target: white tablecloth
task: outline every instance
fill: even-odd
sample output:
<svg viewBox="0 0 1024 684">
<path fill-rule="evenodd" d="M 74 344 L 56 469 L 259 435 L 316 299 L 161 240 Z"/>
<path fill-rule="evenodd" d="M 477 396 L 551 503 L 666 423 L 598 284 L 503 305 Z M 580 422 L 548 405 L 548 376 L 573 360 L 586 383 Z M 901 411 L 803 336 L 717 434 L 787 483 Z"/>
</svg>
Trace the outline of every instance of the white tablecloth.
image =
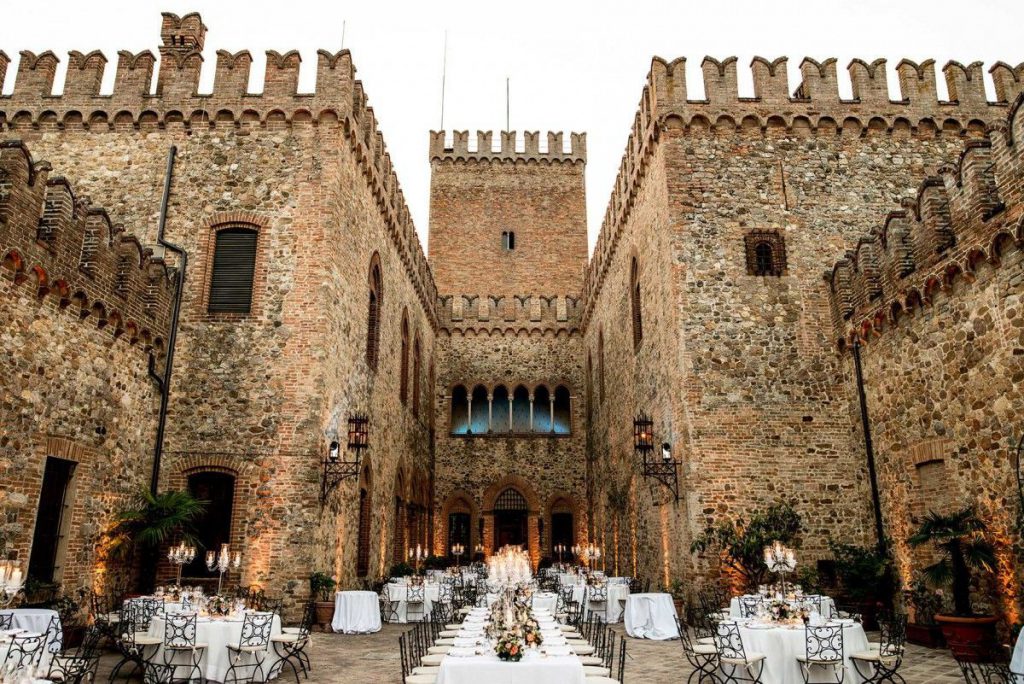
<svg viewBox="0 0 1024 684">
<path fill-rule="evenodd" d="M 197 623 L 196 638 L 197 643 L 206 643 L 207 647 L 200 661 L 200 667 L 208 681 L 222 682 L 230 666 L 230 656 L 227 648 L 228 644 L 238 644 L 241 636 L 243 617 L 234 617 L 215 619 L 200 616 Z M 280 658 L 275 653 L 272 644 L 268 644 L 268 649 L 263 661 L 262 669 L 265 677 L 273 669 Z M 163 639 L 165 630 L 165 621 L 161 615 L 152 619 L 148 634 Z M 271 631 L 271 637 L 281 634 L 280 618 L 275 615 Z M 250 672 L 252 668 L 237 670 L 241 676 Z M 156 655 L 156 662 L 163 662 L 162 652 Z M 178 674 L 185 673 L 183 667 Z M 251 662 L 250 658 L 244 662 Z"/>
<path fill-rule="evenodd" d="M 1022 630 L 1016 641 L 1011 660 L 1010 667 L 1011 672 L 1020 674 L 1024 674 L 1024 630 Z"/>
<path fill-rule="evenodd" d="M 678 632 L 675 622 L 676 612 L 671 595 L 666 593 L 641 593 L 629 595 L 625 610 L 625 628 L 628 635 L 635 638 L 643 638 L 657 640 L 664 640 L 678 638 Z"/>
<path fill-rule="evenodd" d="M 608 584 L 607 616 L 606 617 L 608 623 L 616 623 L 621 620 L 624 608 L 629 595 L 629 588 L 627 584 Z M 586 585 L 573 585 L 573 600 L 582 605 L 584 598 Z M 584 619 L 589 618 L 589 605 L 584 607 L 585 610 Z"/>
<path fill-rule="evenodd" d="M 795 684 L 803 682 L 796 656 L 806 654 L 805 635 L 805 628 L 801 625 L 793 628 L 783 627 L 764 629 L 757 629 L 741 626 L 740 633 L 746 653 L 757 652 L 766 656 L 762 678 L 763 684 Z M 862 681 L 850 660 L 850 654 L 868 650 L 869 646 L 865 632 L 860 624 L 854 623 L 844 626 L 844 653 L 846 657 L 847 672 L 844 684 L 855 684 Z M 821 681 L 831 680 L 828 674 L 820 676 L 824 670 L 816 667 L 813 673 Z"/>
<path fill-rule="evenodd" d="M 821 602 L 821 615 L 826 619 L 831 617 L 835 612 L 835 606 L 832 597 L 823 596 Z M 740 604 L 740 597 L 733 597 L 730 602 L 729 612 L 730 616 L 736 618 L 743 617 Z"/>
<path fill-rule="evenodd" d="M 58 632 L 47 641 L 47 650 L 51 653 L 60 651 L 62 647 L 63 636 L 58 614 L 55 610 L 38 608 L 21 608 L 17 609 L 0 610 L 0 614 L 13 614 L 12 629 L 22 629 L 32 632 L 41 634 L 46 632 L 52 618 L 58 617 Z"/>
<path fill-rule="evenodd" d="M 432 604 L 439 599 L 439 586 L 435 584 L 424 584 L 424 600 L 422 606 L 414 609 L 413 614 L 415 621 L 428 621 L 432 608 Z M 397 610 L 399 623 L 405 623 L 409 621 L 406 601 L 408 594 L 408 585 L 396 584 L 388 584 L 387 589 L 390 600 L 399 602 Z"/>
<path fill-rule="evenodd" d="M 336 593 L 335 612 L 332 624 L 332 631 L 346 633 L 366 633 L 377 632 L 381 630 L 379 598 L 374 592 L 364 591 L 343 591 Z"/>
<path fill-rule="evenodd" d="M 580 659 L 575 656 L 542 656 L 537 652 L 526 653 L 521 661 L 515 663 L 500 661 L 496 655 L 477 656 L 464 658 L 448 656 L 442 659 L 437 684 L 586 684 L 586 679 Z"/>
<path fill-rule="evenodd" d="M 557 594 L 546 592 L 536 592 L 532 598 L 532 607 L 534 611 L 546 611 L 551 614 L 554 614 L 557 608 Z"/>
</svg>

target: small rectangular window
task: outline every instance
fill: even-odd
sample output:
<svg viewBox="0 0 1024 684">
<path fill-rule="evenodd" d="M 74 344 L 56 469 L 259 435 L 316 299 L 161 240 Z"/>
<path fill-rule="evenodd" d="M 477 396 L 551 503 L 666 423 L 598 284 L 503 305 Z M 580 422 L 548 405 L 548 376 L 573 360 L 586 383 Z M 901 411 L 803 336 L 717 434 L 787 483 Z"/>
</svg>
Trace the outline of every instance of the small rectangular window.
<svg viewBox="0 0 1024 684">
<path fill-rule="evenodd" d="M 502 231 L 502 249 L 506 251 L 511 251 L 515 250 L 515 235 L 514 231 Z"/>
<path fill-rule="evenodd" d="M 255 268 L 257 232 L 249 229 L 236 229 L 232 228 L 217 232 L 210 288 L 208 311 L 215 312 L 249 313 L 251 308 L 253 283 Z"/>
</svg>

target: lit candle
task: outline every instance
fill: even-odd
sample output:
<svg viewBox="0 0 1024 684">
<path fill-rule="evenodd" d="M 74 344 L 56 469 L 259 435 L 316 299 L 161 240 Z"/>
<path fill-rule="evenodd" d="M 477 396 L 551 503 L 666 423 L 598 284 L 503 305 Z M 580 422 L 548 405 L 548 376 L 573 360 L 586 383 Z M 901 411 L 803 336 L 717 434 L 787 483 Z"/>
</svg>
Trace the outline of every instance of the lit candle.
<svg viewBox="0 0 1024 684">
<path fill-rule="evenodd" d="M 236 552 L 234 558 L 233 564 L 236 569 L 240 566 L 240 552 Z"/>
<path fill-rule="evenodd" d="M 15 567 L 13 571 L 10 576 L 10 580 L 9 584 L 16 589 L 21 587 L 22 583 L 22 572 L 20 567 Z"/>
</svg>

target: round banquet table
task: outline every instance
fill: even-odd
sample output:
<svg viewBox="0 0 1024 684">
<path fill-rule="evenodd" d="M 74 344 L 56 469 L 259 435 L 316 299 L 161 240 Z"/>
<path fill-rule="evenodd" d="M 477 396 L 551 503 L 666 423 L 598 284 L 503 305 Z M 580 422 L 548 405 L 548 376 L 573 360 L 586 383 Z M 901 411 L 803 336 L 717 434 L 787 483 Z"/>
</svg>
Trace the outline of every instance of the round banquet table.
<svg viewBox="0 0 1024 684">
<path fill-rule="evenodd" d="M 398 602 L 397 612 L 399 623 L 409 623 L 407 607 L 408 585 L 402 584 L 388 584 L 387 589 L 390 600 Z M 439 584 L 424 584 L 424 600 L 422 606 L 422 614 L 417 610 L 413 612 L 418 621 L 428 621 L 432 608 L 432 604 L 439 599 Z"/>
<path fill-rule="evenodd" d="M 1012 673 L 1024 675 L 1024 630 L 1022 630 L 1015 643 L 1010 664 L 1010 669 Z"/>
<path fill-rule="evenodd" d="M 831 597 L 825 596 L 821 596 L 821 613 L 822 617 L 828 618 L 836 614 L 834 601 Z M 740 597 L 733 597 L 730 602 L 729 613 L 730 617 L 736 618 L 743 617 L 740 605 Z M 760 598 L 759 596 L 753 595 L 748 595 L 741 598 Z"/>
<path fill-rule="evenodd" d="M 379 597 L 372 591 L 342 591 L 336 593 L 335 610 L 332 626 L 333 631 L 349 634 L 360 633 L 371 633 L 380 631 L 381 627 Z"/>
<path fill-rule="evenodd" d="M 445 656 L 442 660 L 436 684 L 480 684 L 484 681 L 488 684 L 586 684 L 586 677 L 580 659 L 574 655 L 566 656 L 543 656 L 536 652 L 527 652 L 520 662 L 503 662 L 493 654 L 480 656 L 462 657 Z"/>
<path fill-rule="evenodd" d="M 626 632 L 630 637 L 657 640 L 665 640 L 678 638 L 678 632 L 675 621 L 676 613 L 675 608 L 671 595 L 666 593 L 640 593 L 629 595 L 626 603 L 624 620 Z"/>
<path fill-rule="evenodd" d="M 629 596 L 629 589 L 628 584 L 617 584 L 607 583 L 608 594 L 606 609 L 606 618 L 608 623 L 618 623 L 622 617 L 625 605 Z M 574 585 L 573 590 L 573 600 L 582 604 L 587 585 Z M 589 606 L 584 606 L 584 620 L 589 616 Z"/>
<path fill-rule="evenodd" d="M 222 682 L 231 664 L 227 644 L 239 644 L 244 619 L 241 615 L 222 618 L 213 618 L 201 616 L 197 619 L 196 643 L 205 643 L 207 646 L 200 660 L 200 668 L 208 681 Z M 280 659 L 274 650 L 272 644 L 268 644 L 268 648 L 263 660 L 262 669 L 264 677 L 273 670 Z M 154 616 L 151 621 L 148 635 L 163 639 L 165 630 L 165 621 L 162 616 Z M 274 615 L 270 637 L 279 635 L 282 630 L 279 616 Z M 156 656 L 156 662 L 163 662 L 162 646 Z M 242 673 L 250 672 L 250 668 L 245 668 Z"/>
<path fill-rule="evenodd" d="M 766 655 L 761 681 L 765 684 L 789 684 L 803 682 L 799 664 L 795 657 L 806 654 L 804 625 L 795 626 L 769 626 L 762 628 L 740 625 L 740 633 L 744 648 L 747 653 L 760 653 Z M 869 650 L 869 644 L 863 628 L 860 624 L 851 622 L 844 625 L 844 654 L 846 658 L 846 673 L 845 682 L 853 683 L 862 681 L 850 659 L 850 654 Z M 811 673 L 818 677 L 823 668 L 814 668 L 817 672 Z"/>
<path fill-rule="evenodd" d="M 46 632 L 52 618 L 57 618 L 58 628 L 56 634 L 51 636 L 47 644 L 47 652 L 52 653 L 61 652 L 63 635 L 58 613 L 53 609 L 31 608 L 19 608 L 17 609 L 0 610 L 0 614 L 13 614 L 11 629 L 22 629 L 30 632 L 42 634 Z"/>
</svg>

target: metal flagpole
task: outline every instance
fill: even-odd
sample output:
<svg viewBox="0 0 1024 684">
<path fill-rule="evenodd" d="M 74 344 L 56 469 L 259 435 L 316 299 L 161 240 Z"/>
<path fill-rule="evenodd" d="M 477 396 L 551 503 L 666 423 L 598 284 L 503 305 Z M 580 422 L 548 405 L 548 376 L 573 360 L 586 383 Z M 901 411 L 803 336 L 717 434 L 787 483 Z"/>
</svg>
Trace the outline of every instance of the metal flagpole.
<svg viewBox="0 0 1024 684">
<path fill-rule="evenodd" d="M 343 20 L 343 26 L 341 40 L 341 47 L 342 51 L 344 49 L 345 39 L 346 26 L 346 22 L 347 21 Z"/>
<path fill-rule="evenodd" d="M 510 78 L 506 76 L 506 131 L 510 131 Z"/>
</svg>

